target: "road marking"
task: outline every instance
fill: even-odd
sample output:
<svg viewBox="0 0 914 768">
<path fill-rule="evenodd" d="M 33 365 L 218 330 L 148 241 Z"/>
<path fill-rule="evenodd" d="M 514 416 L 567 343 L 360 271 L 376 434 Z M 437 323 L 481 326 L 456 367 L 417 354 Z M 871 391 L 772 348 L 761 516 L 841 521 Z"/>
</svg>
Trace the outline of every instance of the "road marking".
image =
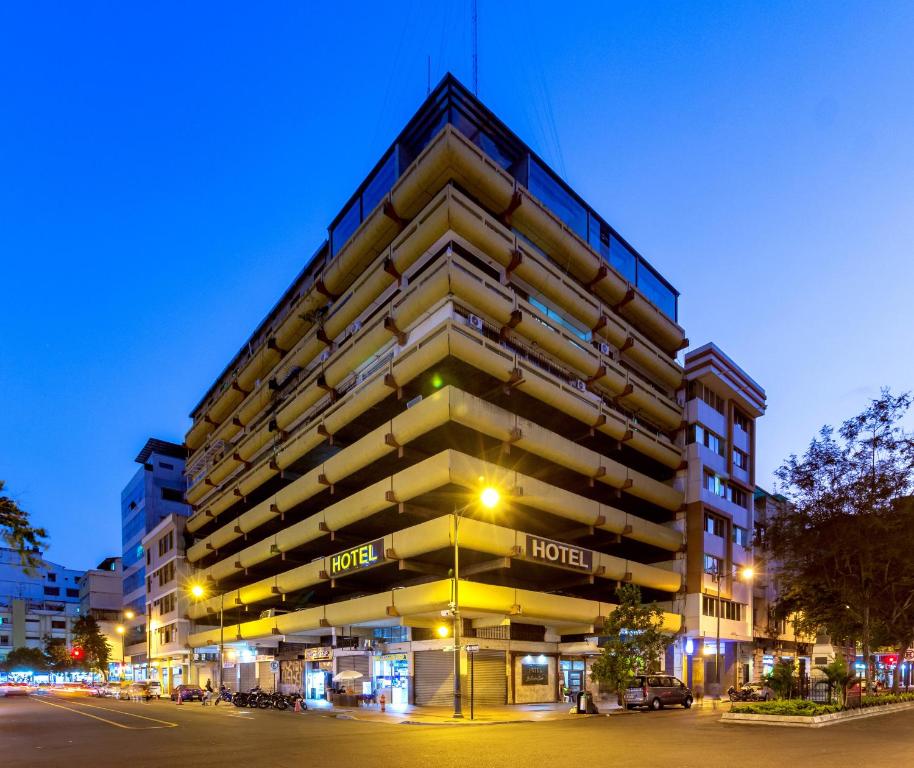
<svg viewBox="0 0 914 768">
<path fill-rule="evenodd" d="M 162 723 L 162 725 L 152 726 L 139 726 L 127 725 L 76 709 L 59 704 L 57 704 L 35 696 L 30 696 L 35 700 L 50 706 L 60 708 L 73 713 L 92 718 L 116 727 L 131 730 L 144 730 L 159 729 L 169 727 L 178 727 L 177 723 L 160 720 L 117 710 L 113 710 L 106 708 L 83 704 L 78 704 L 78 706 L 87 706 L 102 710 Z"/>
</svg>

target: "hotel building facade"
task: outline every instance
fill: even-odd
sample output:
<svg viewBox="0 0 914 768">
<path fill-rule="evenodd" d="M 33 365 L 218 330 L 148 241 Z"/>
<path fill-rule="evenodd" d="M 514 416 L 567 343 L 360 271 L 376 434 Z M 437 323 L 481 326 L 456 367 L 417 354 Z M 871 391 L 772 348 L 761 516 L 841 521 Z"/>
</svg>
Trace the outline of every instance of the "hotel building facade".
<svg viewBox="0 0 914 768">
<path fill-rule="evenodd" d="M 693 616 L 704 578 L 686 561 L 685 544 L 696 536 L 687 496 L 693 493 L 686 449 L 687 414 L 699 411 L 676 356 L 688 343 L 677 321 L 677 292 L 636 250 L 455 79 L 448 77 L 435 89 L 328 228 L 328 237 L 194 409 L 187 437 L 188 560 L 206 596 L 188 607 L 196 628 L 187 642 L 198 653 L 213 653 L 224 640 L 225 679 L 246 684 L 271 670 L 278 684 L 320 695 L 334 672 L 353 668 L 391 701 L 441 705 L 452 702 L 454 639 L 440 636 L 451 620 L 455 531 L 460 534 L 459 624 L 463 642 L 478 647 L 473 663 L 477 702 L 555 702 L 563 686 L 598 690 L 587 674 L 619 583 L 631 582 L 666 609 L 666 628 L 678 632 Z M 484 486 L 498 489 L 502 501 L 491 511 L 475 502 Z M 668 660 L 681 670 L 688 656 L 681 652 Z M 747 525 L 737 510 L 730 510 L 736 525 Z M 461 651 L 461 675 L 469 668 Z"/>
</svg>

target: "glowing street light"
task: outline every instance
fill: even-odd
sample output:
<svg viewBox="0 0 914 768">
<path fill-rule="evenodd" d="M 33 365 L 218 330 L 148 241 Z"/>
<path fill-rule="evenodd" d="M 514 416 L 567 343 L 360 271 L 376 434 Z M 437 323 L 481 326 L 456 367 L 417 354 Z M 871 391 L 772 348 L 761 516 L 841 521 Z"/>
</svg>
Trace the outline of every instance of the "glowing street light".
<svg viewBox="0 0 914 768">
<path fill-rule="evenodd" d="M 125 631 L 126 631 L 124 626 L 122 625 L 117 625 L 115 629 L 116 633 L 120 635 L 124 635 Z"/>
<path fill-rule="evenodd" d="M 224 591 L 220 595 L 219 624 L 220 629 L 219 650 L 219 675 L 218 680 L 220 688 L 223 686 L 223 674 L 225 650 L 224 645 Z M 207 592 L 206 587 L 198 583 L 194 583 L 189 589 L 190 594 L 194 599 L 198 600 L 205 596 Z"/>
<path fill-rule="evenodd" d="M 479 503 L 487 509 L 494 510 L 500 502 L 500 492 L 492 486 L 485 486 L 479 491 L 478 496 L 460 508 L 454 507 L 454 558 L 452 591 L 453 601 L 451 605 L 452 621 L 452 631 L 454 642 L 454 719 L 462 719 L 462 708 L 460 674 L 460 640 L 459 589 L 459 522 L 462 514 L 475 504 Z M 445 637 L 438 628 L 439 637 Z"/>
</svg>

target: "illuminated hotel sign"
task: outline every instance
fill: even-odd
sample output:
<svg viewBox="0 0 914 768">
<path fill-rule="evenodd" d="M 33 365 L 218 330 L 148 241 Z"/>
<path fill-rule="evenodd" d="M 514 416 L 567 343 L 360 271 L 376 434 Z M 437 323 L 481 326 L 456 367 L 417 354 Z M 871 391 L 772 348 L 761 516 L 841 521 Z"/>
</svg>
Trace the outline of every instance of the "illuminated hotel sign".
<svg viewBox="0 0 914 768">
<path fill-rule="evenodd" d="M 383 538 L 345 550 L 329 557 L 330 568 L 329 573 L 330 578 L 334 578 L 373 566 L 385 560 L 383 553 Z"/>
<path fill-rule="evenodd" d="M 529 559 L 557 566 L 584 571 L 592 571 L 593 555 L 592 551 L 553 540 L 527 535 L 526 540 L 526 555 Z"/>
</svg>

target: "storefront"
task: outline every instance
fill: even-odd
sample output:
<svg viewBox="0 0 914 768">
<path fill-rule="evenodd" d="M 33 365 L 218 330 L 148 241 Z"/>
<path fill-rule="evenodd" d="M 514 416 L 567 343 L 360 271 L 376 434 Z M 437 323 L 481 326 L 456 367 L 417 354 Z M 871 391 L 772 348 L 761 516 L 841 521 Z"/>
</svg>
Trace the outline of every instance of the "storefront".
<svg viewBox="0 0 914 768">
<path fill-rule="evenodd" d="M 374 686 L 378 693 L 383 693 L 392 705 L 404 705 L 409 703 L 410 689 L 409 655 L 405 653 L 394 653 L 374 657 L 373 664 L 373 670 Z"/>
<path fill-rule="evenodd" d="M 517 704 L 554 702 L 557 698 L 557 690 L 559 681 L 556 674 L 558 657 L 554 655 L 512 653 L 512 701 Z"/>
<path fill-rule="evenodd" d="M 304 694 L 307 699 L 325 699 L 333 676 L 333 648 L 329 646 L 318 647 L 305 649 L 304 654 Z"/>
</svg>

